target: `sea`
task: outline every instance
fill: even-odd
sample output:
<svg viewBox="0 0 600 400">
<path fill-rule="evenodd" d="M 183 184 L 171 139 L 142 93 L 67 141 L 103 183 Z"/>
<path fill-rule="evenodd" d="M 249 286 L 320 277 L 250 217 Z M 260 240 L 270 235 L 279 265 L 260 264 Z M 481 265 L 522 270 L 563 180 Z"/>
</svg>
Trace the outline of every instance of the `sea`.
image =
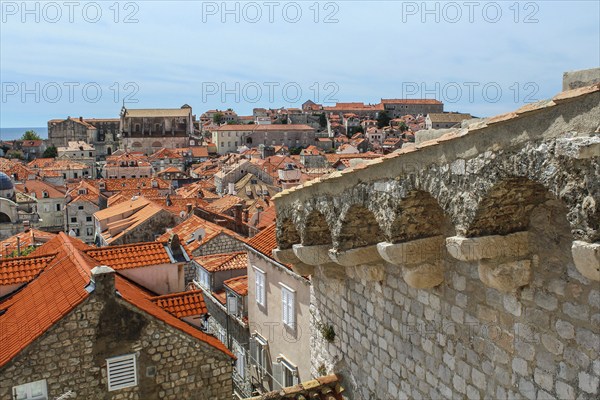
<svg viewBox="0 0 600 400">
<path fill-rule="evenodd" d="M 48 136 L 48 131 L 47 127 L 23 127 L 21 128 L 0 128 L 0 141 L 8 141 L 17 139 L 21 138 L 23 134 L 27 131 L 32 130 L 36 132 L 41 138 L 46 139 Z"/>
</svg>

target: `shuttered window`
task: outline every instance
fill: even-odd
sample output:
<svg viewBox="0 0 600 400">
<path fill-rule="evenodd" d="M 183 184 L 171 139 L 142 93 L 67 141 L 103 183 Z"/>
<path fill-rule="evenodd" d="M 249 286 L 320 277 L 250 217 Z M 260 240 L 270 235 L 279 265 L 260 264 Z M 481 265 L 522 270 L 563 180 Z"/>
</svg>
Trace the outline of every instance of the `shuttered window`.
<svg viewBox="0 0 600 400">
<path fill-rule="evenodd" d="M 255 282 L 256 302 L 264 307 L 266 302 L 265 301 L 265 273 L 260 270 L 255 268 Z"/>
<path fill-rule="evenodd" d="M 135 354 L 122 356 L 106 359 L 107 363 L 108 390 L 112 391 L 134 386 L 138 385 L 137 384 L 136 361 Z"/>
<path fill-rule="evenodd" d="M 294 328 L 295 320 L 295 292 L 289 288 L 282 285 L 281 291 L 282 295 L 282 318 L 284 323 L 289 327 Z"/>
</svg>

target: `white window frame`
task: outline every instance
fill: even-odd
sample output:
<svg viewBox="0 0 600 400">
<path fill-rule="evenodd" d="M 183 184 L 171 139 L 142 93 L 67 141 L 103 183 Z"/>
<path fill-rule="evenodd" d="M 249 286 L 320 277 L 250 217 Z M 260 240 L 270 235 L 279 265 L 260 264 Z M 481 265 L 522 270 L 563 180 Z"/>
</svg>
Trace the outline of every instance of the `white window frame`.
<svg viewBox="0 0 600 400">
<path fill-rule="evenodd" d="M 136 354 L 130 354 L 124 355 L 106 359 L 107 377 L 108 391 L 114 391 L 130 387 L 137 386 L 138 383 Z M 128 370 L 133 372 L 133 380 L 129 380 L 119 384 L 119 379 L 114 379 L 117 377 L 111 377 L 111 372 L 118 373 L 125 367 L 129 368 Z M 127 361 L 132 363 L 130 365 L 126 365 Z M 115 369 L 115 371 L 111 371 L 111 369 Z M 124 361 L 125 365 L 123 365 Z"/>
<path fill-rule="evenodd" d="M 298 368 L 284 357 L 280 355 L 279 360 L 282 366 L 281 383 L 282 387 L 287 387 L 296 385 L 299 383 Z M 289 373 L 289 381 L 285 379 L 287 378 Z"/>
<path fill-rule="evenodd" d="M 257 304 L 261 305 L 262 307 L 266 307 L 266 295 L 265 291 L 266 273 L 257 267 L 253 267 L 255 271 L 255 295 Z"/>
<path fill-rule="evenodd" d="M 268 341 L 259 334 L 255 332 L 251 339 L 254 343 L 254 345 L 250 347 L 254 347 L 256 354 L 251 353 L 250 355 L 252 359 L 251 362 L 255 364 L 260 372 L 263 374 L 266 372 L 267 367 L 267 363 Z"/>
<path fill-rule="evenodd" d="M 48 399 L 47 383 L 45 379 L 36 381 L 30 382 L 20 385 L 12 387 L 12 391 L 13 399 L 18 400 L 44 400 Z"/>
<path fill-rule="evenodd" d="M 280 283 L 281 289 L 281 295 L 282 301 L 281 305 L 282 309 L 282 320 L 284 324 L 293 329 L 295 329 L 295 312 L 296 314 L 295 305 L 295 299 L 296 291 L 282 283 Z"/>
<path fill-rule="evenodd" d="M 245 379 L 246 374 L 245 376 L 246 359 L 245 350 L 241 347 L 236 350 L 235 354 L 237 358 L 235 368 L 237 374 L 243 379 Z"/>
<path fill-rule="evenodd" d="M 202 268 L 198 268 L 198 279 L 201 286 L 207 289 L 210 289 L 210 276 L 208 272 Z"/>
</svg>

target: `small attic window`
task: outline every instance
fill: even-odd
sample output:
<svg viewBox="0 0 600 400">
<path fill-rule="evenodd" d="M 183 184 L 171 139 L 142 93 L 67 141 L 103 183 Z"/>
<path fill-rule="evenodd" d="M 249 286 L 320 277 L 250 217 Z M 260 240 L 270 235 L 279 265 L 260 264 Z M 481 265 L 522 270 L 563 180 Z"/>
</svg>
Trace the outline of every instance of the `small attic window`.
<svg viewBox="0 0 600 400">
<path fill-rule="evenodd" d="M 43 198 L 48 198 L 49 196 L 48 192 L 46 191 L 42 191 Z"/>
</svg>

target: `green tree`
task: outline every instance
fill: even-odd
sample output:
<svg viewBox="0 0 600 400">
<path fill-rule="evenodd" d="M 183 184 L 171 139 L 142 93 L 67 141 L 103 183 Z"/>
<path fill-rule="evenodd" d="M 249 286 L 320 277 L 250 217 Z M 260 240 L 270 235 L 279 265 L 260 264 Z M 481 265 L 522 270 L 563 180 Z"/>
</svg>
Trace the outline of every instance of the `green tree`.
<svg viewBox="0 0 600 400">
<path fill-rule="evenodd" d="M 405 122 L 401 122 L 399 126 L 400 132 L 405 132 L 409 130 L 409 128 Z"/>
<path fill-rule="evenodd" d="M 22 152 L 18 150 L 9 150 L 6 154 L 6 158 L 11 159 L 18 159 L 23 160 L 24 158 L 24 156 Z"/>
<path fill-rule="evenodd" d="M 50 145 L 52 146 L 47 147 L 43 154 L 42 158 L 55 158 L 58 156 L 57 149 L 54 145 Z"/>
<path fill-rule="evenodd" d="M 20 257 L 26 256 L 33 252 L 37 248 L 34 246 L 28 246 L 26 247 L 21 249 L 20 255 L 19 255 L 17 250 L 13 250 L 9 255 L 10 258 L 15 257 L 22 256 Z"/>
<path fill-rule="evenodd" d="M 384 127 L 389 125 L 391 119 L 387 113 L 386 111 L 381 111 L 383 112 L 380 112 L 377 118 L 377 127 L 380 129 Z"/>
<path fill-rule="evenodd" d="M 41 140 L 41 138 L 36 132 L 32 130 L 28 130 L 22 135 L 21 140 Z"/>
<path fill-rule="evenodd" d="M 319 115 L 319 123 L 321 127 L 322 128 L 328 127 L 327 126 L 327 119 L 324 112 Z"/>
<path fill-rule="evenodd" d="M 288 124 L 288 119 L 287 117 L 283 117 L 281 121 L 281 124 Z"/>
<path fill-rule="evenodd" d="M 222 113 L 220 112 L 218 112 L 213 115 L 213 123 L 217 124 L 221 124 L 223 120 L 224 117 Z"/>
</svg>

